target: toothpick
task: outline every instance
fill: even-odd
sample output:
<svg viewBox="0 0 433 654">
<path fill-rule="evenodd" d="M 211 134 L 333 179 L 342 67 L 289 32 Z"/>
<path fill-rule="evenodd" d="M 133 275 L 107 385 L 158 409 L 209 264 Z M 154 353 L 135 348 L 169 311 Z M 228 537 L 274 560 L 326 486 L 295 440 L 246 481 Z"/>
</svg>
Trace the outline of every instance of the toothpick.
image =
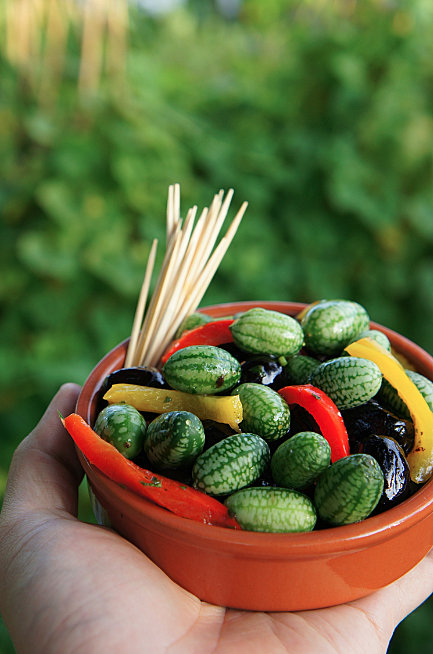
<svg viewBox="0 0 433 654">
<path fill-rule="evenodd" d="M 216 245 L 233 196 L 233 189 L 229 190 L 225 197 L 222 190 L 214 196 L 209 208 L 203 209 L 196 223 L 197 206 L 191 207 L 183 223 L 180 217 L 180 185 L 176 184 L 169 186 L 166 215 L 166 250 L 155 288 L 147 309 L 144 313 L 155 256 L 156 241 L 152 247 L 136 311 L 125 365 L 157 365 L 182 321 L 196 310 L 235 235 L 248 204 L 244 202 L 224 235 Z"/>
<path fill-rule="evenodd" d="M 148 295 L 155 259 L 158 242 L 158 240 L 154 239 L 151 248 L 144 278 L 140 293 L 135 315 L 132 330 L 124 366 L 129 367 L 137 363 L 134 359 L 136 348 L 141 327 Z"/>
</svg>

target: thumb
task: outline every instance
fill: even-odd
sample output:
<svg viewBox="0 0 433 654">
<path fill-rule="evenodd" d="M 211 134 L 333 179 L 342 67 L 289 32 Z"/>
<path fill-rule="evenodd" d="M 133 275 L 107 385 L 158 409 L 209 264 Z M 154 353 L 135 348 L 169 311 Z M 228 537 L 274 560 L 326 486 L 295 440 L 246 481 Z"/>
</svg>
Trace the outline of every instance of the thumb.
<svg viewBox="0 0 433 654">
<path fill-rule="evenodd" d="M 399 579 L 388 586 L 364 598 L 354 601 L 352 605 L 362 610 L 370 619 L 374 623 L 380 625 L 382 630 L 391 635 L 396 626 L 431 595 L 433 591 L 433 548 L 416 566 Z"/>
<path fill-rule="evenodd" d="M 42 510 L 66 512 L 73 515 L 77 514 L 77 491 L 82 475 L 81 467 L 76 454 L 74 444 L 61 423 L 58 411 L 64 416 L 74 411 L 80 387 L 74 384 L 65 384 L 59 390 L 50 403 L 41 420 L 32 432 L 24 439 L 15 452 L 11 463 L 2 514 L 4 518 L 11 517 L 18 518 L 20 514 Z"/>
</svg>

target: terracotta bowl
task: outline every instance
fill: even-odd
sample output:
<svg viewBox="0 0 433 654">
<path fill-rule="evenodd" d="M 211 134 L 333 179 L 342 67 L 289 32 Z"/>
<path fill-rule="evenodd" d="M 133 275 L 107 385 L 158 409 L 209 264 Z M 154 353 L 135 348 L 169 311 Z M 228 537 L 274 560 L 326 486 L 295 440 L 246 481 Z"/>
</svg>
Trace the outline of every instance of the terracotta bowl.
<svg viewBox="0 0 433 654">
<path fill-rule="evenodd" d="M 366 595 L 394 581 L 412 568 L 427 554 L 433 543 L 433 479 L 403 503 L 383 513 L 356 524 L 299 534 L 274 534 L 240 531 L 204 525 L 178 517 L 120 487 L 98 471 L 79 453 L 81 461 L 94 496 L 114 529 L 144 552 L 177 583 L 203 600 L 218 605 L 241 609 L 272 611 L 291 611 L 317 608 L 340 604 Z M 96 393 L 106 374 L 123 366 L 127 340 L 108 353 L 96 366 L 85 383 L 78 401 L 77 410 L 88 422 L 94 423 Z M 427 377 L 433 380 L 433 358 L 415 344 L 393 331 L 373 323 L 374 327 L 386 333 L 396 351 L 404 356 L 410 364 Z M 232 314 L 257 305 L 294 315 L 305 305 L 285 302 L 245 302 L 209 307 L 203 310 L 214 317 Z"/>
</svg>

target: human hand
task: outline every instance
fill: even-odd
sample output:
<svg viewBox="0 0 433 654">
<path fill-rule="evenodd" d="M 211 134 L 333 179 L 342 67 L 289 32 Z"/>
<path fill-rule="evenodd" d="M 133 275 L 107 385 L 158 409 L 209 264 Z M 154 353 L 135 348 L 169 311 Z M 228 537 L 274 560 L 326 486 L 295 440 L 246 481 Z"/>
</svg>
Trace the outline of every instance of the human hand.
<svg viewBox="0 0 433 654">
<path fill-rule="evenodd" d="M 72 441 L 60 423 L 57 410 L 65 416 L 74 410 L 79 387 L 68 383 L 57 393 L 37 427 L 19 446 L 13 458 L 0 523 L 0 608 L 18 654 L 70 654 L 74 653 L 171 654 L 236 654 L 260 652 L 302 654 L 385 653 L 395 626 L 433 592 L 433 554 L 428 555 L 419 565 L 395 583 L 365 598 L 333 608 L 291 613 L 265 613 L 230 610 L 204 603 L 175 584 L 137 548 L 109 529 L 80 522 L 77 518 L 78 487 L 82 474 Z"/>
</svg>

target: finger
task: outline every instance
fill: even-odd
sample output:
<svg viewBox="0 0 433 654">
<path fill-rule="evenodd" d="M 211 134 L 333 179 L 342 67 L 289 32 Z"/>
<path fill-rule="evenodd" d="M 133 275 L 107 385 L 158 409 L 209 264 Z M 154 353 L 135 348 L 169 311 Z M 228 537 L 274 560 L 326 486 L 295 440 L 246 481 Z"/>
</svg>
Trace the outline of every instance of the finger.
<svg viewBox="0 0 433 654">
<path fill-rule="evenodd" d="M 395 582 L 365 598 L 356 601 L 351 604 L 369 614 L 374 622 L 391 635 L 397 625 L 428 598 L 433 592 L 433 548 L 426 557 L 411 570 Z"/>
<path fill-rule="evenodd" d="M 82 473 L 73 442 L 62 425 L 58 412 L 65 416 L 74 411 L 80 387 L 75 384 L 64 384 L 52 400 L 37 426 L 23 441 L 17 449 L 13 457 L 10 469 L 3 510 L 4 515 L 31 512 L 39 510 L 62 511 L 76 515 L 77 509 L 77 489 L 82 477 Z"/>
</svg>

